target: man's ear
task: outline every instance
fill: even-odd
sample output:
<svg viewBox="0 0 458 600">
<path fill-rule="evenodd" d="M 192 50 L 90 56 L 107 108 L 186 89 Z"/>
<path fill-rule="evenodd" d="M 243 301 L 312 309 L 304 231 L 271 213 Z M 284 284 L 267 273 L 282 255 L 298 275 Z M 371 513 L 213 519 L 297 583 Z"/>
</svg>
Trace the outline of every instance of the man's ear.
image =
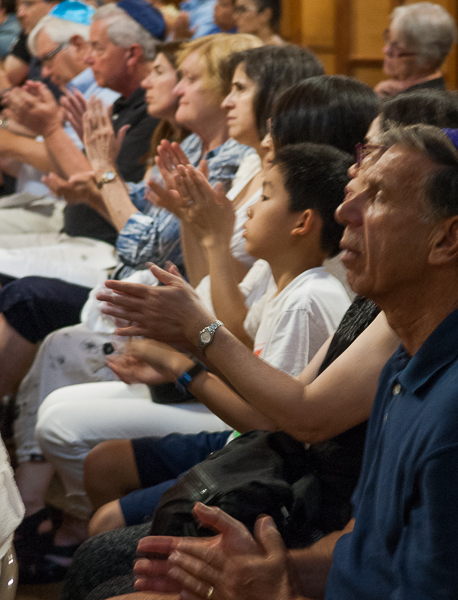
<svg viewBox="0 0 458 600">
<path fill-rule="evenodd" d="M 143 49 L 139 44 L 133 44 L 128 48 L 126 49 L 128 53 L 127 64 L 129 66 L 134 66 L 140 62 L 143 62 L 144 58 Z"/>
<path fill-rule="evenodd" d="M 458 215 L 449 218 L 441 222 L 432 234 L 431 241 L 431 248 L 429 254 L 429 263 L 433 265 L 439 265 L 457 261 L 458 259 Z"/>
<path fill-rule="evenodd" d="M 84 51 L 84 53 L 86 53 L 87 43 L 83 38 L 83 37 L 77 34 L 75 34 L 70 38 L 69 43 L 76 48 L 78 52 Z"/>
<path fill-rule="evenodd" d="M 308 209 L 304 211 L 297 214 L 298 215 L 290 235 L 295 235 L 302 236 L 308 234 L 317 223 L 317 219 L 319 219 L 319 215 L 312 209 Z"/>
</svg>

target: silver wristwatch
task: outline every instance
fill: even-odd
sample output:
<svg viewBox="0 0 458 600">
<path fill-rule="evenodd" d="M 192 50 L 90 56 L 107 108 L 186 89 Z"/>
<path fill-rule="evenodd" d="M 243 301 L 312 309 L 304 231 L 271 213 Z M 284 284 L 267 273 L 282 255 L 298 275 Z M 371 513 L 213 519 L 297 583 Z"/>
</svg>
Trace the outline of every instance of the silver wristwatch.
<svg viewBox="0 0 458 600">
<path fill-rule="evenodd" d="M 222 321 L 216 320 L 208 326 L 203 329 L 199 332 L 199 343 L 198 345 L 199 349 L 203 350 L 213 341 L 214 335 L 217 329 L 223 325 Z"/>
<path fill-rule="evenodd" d="M 103 173 L 100 179 L 97 183 L 97 187 L 99 190 L 102 189 L 103 185 L 104 185 L 111 182 L 115 180 L 118 174 L 114 171 L 108 171 L 104 173 Z"/>
</svg>

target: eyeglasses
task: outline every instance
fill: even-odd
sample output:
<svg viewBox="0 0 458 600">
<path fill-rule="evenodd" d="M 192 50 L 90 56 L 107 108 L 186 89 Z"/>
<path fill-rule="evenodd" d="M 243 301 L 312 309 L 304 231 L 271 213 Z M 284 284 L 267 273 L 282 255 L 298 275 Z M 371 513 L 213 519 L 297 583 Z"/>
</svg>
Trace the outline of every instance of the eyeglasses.
<svg viewBox="0 0 458 600">
<path fill-rule="evenodd" d="M 55 48 L 49 52 L 44 55 L 40 60 L 41 65 L 45 65 L 49 63 L 53 57 L 59 53 L 62 50 L 69 45 L 69 44 L 68 40 L 67 42 L 62 42 Z"/>
<path fill-rule="evenodd" d="M 385 29 L 382 34 L 383 38 L 385 44 L 389 46 L 392 56 L 399 58 L 416 56 L 418 52 L 408 51 L 399 46 L 398 42 L 391 40 L 391 34 L 389 29 Z"/>
<path fill-rule="evenodd" d="M 377 144 L 367 144 L 359 143 L 355 145 L 356 162 L 357 168 L 360 168 L 364 159 L 371 155 L 382 148 L 382 146 Z"/>
<path fill-rule="evenodd" d="M 255 11 L 256 13 L 258 10 L 257 6 L 251 5 L 246 6 L 244 5 L 234 6 L 233 12 L 234 14 L 241 15 L 246 14 L 246 13 Z"/>
</svg>

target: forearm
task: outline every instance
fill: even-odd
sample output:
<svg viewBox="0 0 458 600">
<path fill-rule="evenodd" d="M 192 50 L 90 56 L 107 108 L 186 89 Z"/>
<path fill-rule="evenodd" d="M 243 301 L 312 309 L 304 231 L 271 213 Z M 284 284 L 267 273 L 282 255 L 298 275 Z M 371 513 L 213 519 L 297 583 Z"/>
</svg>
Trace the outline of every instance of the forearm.
<svg viewBox="0 0 458 600">
<path fill-rule="evenodd" d="M 244 328 L 244 323 L 247 313 L 247 309 L 245 305 L 245 299 L 239 288 L 238 282 L 233 263 L 233 258 L 228 245 L 223 244 L 221 245 L 216 245 L 207 248 L 208 263 L 210 275 L 211 297 L 214 310 L 217 317 L 224 322 L 226 328 L 249 348 L 253 348 L 253 341 L 247 334 Z"/>
<path fill-rule="evenodd" d="M 262 430 L 275 430 L 275 426 L 272 421 L 258 410 L 249 404 L 215 375 L 208 373 L 203 374 L 190 384 L 189 389 L 193 394 L 215 414 L 222 420 L 236 430 L 242 433 L 255 429 Z"/>
<path fill-rule="evenodd" d="M 181 220 L 180 232 L 181 244 L 186 272 L 188 278 L 192 286 L 196 288 L 199 283 L 209 272 L 207 258 L 206 254 L 200 242 L 194 234 L 190 227 Z"/>
<path fill-rule="evenodd" d="M 104 185 L 101 190 L 101 195 L 105 208 L 110 220 L 118 231 L 122 230 L 131 216 L 137 213 L 138 211 L 131 201 L 125 184 L 119 175 L 116 178 L 116 179 Z"/>
<path fill-rule="evenodd" d="M 380 315 L 368 329 L 359 336 L 355 342 L 318 377 L 312 383 L 304 385 L 303 378 L 307 381 L 307 367 L 298 380 L 274 368 L 255 356 L 228 331 L 224 327 L 218 330 L 213 341 L 206 350 L 207 357 L 223 374 L 241 396 L 275 423 L 276 428 L 286 431 L 305 442 L 314 443 L 328 439 L 366 420 L 369 416 L 381 369 L 398 345 L 399 341 L 387 324 L 384 316 Z M 201 321 L 197 318 L 195 324 L 187 330 L 187 338 L 196 340 Z"/>
<path fill-rule="evenodd" d="M 47 173 L 53 168 L 53 163 L 49 155 L 45 144 L 26 137 L 14 134 L 4 129 L 0 129 L 0 156 L 5 157 L 25 163 L 30 165 L 42 172 Z"/>
<path fill-rule="evenodd" d="M 59 174 L 67 178 L 82 172 L 93 171 L 92 167 L 89 162 L 81 151 L 73 142 L 61 126 L 44 135 L 45 143 L 49 153 L 52 157 L 55 164 L 58 168 Z"/>
<path fill-rule="evenodd" d="M 338 539 L 343 535 L 352 531 L 354 524 L 353 518 L 343 530 L 333 532 L 320 540 L 308 548 L 289 551 L 289 565 L 294 578 L 298 583 L 300 593 L 308 598 L 319 599 L 324 597 L 325 589 L 327 580 L 332 563 L 334 549 Z"/>
</svg>

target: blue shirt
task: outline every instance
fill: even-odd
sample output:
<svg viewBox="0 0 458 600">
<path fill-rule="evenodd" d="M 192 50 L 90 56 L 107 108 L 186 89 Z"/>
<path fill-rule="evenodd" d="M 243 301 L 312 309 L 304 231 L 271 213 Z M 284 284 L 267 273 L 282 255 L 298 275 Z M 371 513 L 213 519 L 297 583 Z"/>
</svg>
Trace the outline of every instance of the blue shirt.
<svg viewBox="0 0 458 600">
<path fill-rule="evenodd" d="M 211 34 L 214 26 L 213 17 L 216 0 L 186 0 L 180 3 L 180 9 L 189 13 L 190 19 L 190 28 L 192 29 L 196 28 L 196 30 L 192 37 L 193 39 Z"/>
<path fill-rule="evenodd" d="M 2 60 L 4 60 L 16 42 L 21 31 L 21 26 L 15 14 L 10 13 L 7 17 L 5 21 L 0 25 L 0 56 Z"/>
<path fill-rule="evenodd" d="M 126 277 L 135 270 L 144 269 L 147 262 L 154 262 L 163 268 L 168 260 L 174 262 L 180 270 L 184 268 L 180 242 L 180 226 L 179 219 L 168 211 L 149 202 L 144 198 L 146 185 L 143 181 L 137 184 L 129 183 L 129 194 L 132 202 L 139 211 L 131 216 L 119 234 L 116 246 L 119 259 L 122 263 L 115 271 L 115 278 L 120 279 Z M 181 146 L 192 165 L 197 166 L 203 157 L 207 160 L 209 172 L 209 181 L 212 186 L 220 182 L 228 189 L 240 163 L 246 155 L 252 153 L 253 149 L 230 139 L 217 148 L 208 152 L 202 157 L 202 141 L 196 134 L 192 134 L 183 141 Z M 158 181 L 162 180 L 158 170 L 155 166 L 152 171 L 152 177 Z"/>
<path fill-rule="evenodd" d="M 447 317 L 429 337 L 415 355 L 411 358 L 401 345 L 383 370 L 369 423 L 361 475 L 354 497 L 356 524 L 353 532 L 344 536 L 337 542 L 325 596 L 327 600 L 457 600 L 458 591 L 458 310 Z"/>
</svg>

